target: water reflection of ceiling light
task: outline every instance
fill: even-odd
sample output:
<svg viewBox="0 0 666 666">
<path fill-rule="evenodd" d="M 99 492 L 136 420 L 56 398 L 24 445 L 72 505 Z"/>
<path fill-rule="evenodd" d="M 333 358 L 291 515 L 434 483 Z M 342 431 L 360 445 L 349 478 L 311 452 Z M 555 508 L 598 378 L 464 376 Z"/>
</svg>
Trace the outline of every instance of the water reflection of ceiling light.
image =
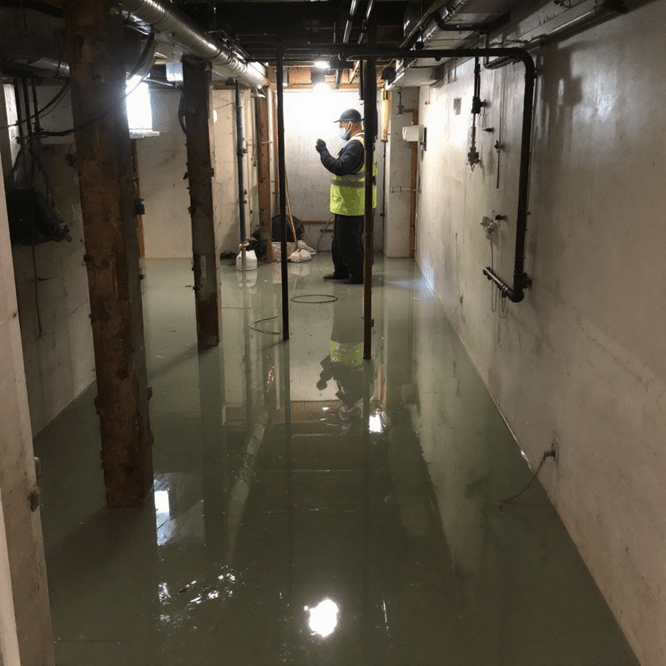
<svg viewBox="0 0 666 666">
<path fill-rule="evenodd" d="M 335 631 L 338 623 L 339 606 L 329 599 L 325 599 L 316 606 L 312 608 L 304 607 L 310 613 L 310 617 L 308 623 L 312 632 L 326 638 Z"/>
<path fill-rule="evenodd" d="M 369 428 L 370 432 L 375 433 L 379 433 L 383 432 L 383 426 L 381 417 L 378 413 L 369 417 Z"/>
</svg>

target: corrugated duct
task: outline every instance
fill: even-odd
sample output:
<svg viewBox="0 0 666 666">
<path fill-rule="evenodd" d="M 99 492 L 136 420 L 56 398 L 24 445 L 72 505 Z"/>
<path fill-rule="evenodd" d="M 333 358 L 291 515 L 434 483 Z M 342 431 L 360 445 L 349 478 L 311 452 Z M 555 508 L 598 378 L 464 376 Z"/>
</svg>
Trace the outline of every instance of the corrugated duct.
<svg viewBox="0 0 666 666">
<path fill-rule="evenodd" d="M 142 23 L 148 24 L 156 31 L 168 35 L 169 40 L 179 45 L 188 53 L 211 62 L 215 71 L 221 75 L 238 81 L 240 85 L 251 87 L 263 86 L 267 84 L 265 68 L 261 64 L 244 61 L 240 56 L 227 46 L 210 37 L 204 29 L 169 2 L 165 0 L 121 0 L 120 4 L 123 10 Z"/>
</svg>

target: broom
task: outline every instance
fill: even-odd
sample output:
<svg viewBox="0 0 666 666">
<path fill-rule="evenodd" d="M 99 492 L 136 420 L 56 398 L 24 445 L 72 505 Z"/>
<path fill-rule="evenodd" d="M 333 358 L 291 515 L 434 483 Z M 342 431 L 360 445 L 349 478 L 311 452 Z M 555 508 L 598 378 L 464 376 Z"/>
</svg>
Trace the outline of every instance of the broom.
<svg viewBox="0 0 666 666">
<path fill-rule="evenodd" d="M 287 206 L 288 214 L 295 244 L 295 252 L 290 255 L 289 259 L 293 261 L 292 257 L 296 256 L 295 262 L 297 263 L 311 260 L 311 255 L 308 251 L 300 249 L 299 241 L 297 237 L 293 218 L 290 200 L 288 183 L 286 173 L 285 174 L 285 185 Z"/>
</svg>

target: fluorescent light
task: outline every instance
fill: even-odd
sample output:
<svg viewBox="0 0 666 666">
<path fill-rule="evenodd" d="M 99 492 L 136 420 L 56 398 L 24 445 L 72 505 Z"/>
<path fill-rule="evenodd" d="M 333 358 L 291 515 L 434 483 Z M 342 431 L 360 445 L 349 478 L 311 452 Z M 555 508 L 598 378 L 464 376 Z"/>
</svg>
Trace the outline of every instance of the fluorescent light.
<svg viewBox="0 0 666 666">
<path fill-rule="evenodd" d="M 330 69 L 330 64 L 326 61 L 315 61 L 314 66 L 316 68 L 322 70 L 326 70 Z"/>
</svg>

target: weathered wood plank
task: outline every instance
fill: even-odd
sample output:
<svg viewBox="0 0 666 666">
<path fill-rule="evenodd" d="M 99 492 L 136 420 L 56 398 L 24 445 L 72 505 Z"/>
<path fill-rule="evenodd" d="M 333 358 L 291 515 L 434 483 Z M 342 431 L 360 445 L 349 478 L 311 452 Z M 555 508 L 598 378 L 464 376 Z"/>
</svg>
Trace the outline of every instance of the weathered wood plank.
<svg viewBox="0 0 666 666">
<path fill-rule="evenodd" d="M 185 111 L 185 121 L 187 140 L 187 172 L 189 182 L 193 253 L 194 286 L 196 305 L 197 335 L 199 347 L 218 346 L 221 336 L 221 298 L 219 284 L 219 259 L 217 248 L 213 193 L 214 171 L 214 148 L 212 140 L 212 94 L 210 65 L 202 61 L 191 59 L 183 60 Z"/>
<path fill-rule="evenodd" d="M 122 24 L 120 18 L 112 14 L 110 0 L 91 2 L 67 0 L 65 7 L 66 40 L 71 74 L 72 100 L 79 174 L 98 392 L 96 403 L 101 423 L 102 461 L 108 508 L 140 507 L 152 487 L 152 462 L 143 320 L 139 273 L 139 252 L 130 141 L 125 103 L 125 63 L 122 54 Z"/>
</svg>

